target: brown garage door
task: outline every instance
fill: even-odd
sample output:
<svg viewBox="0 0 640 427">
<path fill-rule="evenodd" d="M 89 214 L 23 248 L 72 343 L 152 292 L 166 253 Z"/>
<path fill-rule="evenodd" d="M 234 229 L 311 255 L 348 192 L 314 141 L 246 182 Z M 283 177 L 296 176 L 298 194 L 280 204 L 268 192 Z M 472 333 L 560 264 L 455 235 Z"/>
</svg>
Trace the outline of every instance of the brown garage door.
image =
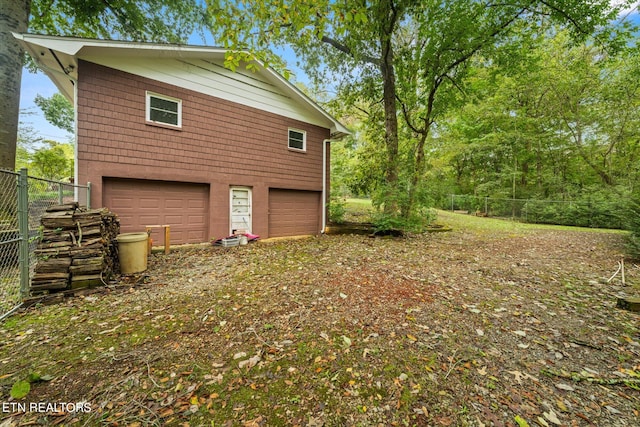
<svg viewBox="0 0 640 427">
<path fill-rule="evenodd" d="M 145 231 L 145 225 L 170 225 L 171 238 L 171 244 L 196 243 L 206 242 L 208 238 L 208 210 L 209 186 L 204 184 L 182 183 L 177 182 L 142 180 L 107 178 L 103 184 L 103 204 L 119 216 L 121 223 L 121 233 Z M 154 241 L 162 244 L 161 232 L 156 231 Z"/>
<path fill-rule="evenodd" d="M 320 207 L 321 192 L 277 189 L 270 189 L 269 194 L 269 237 L 275 237 L 301 235 L 318 234 L 320 227 Z"/>
</svg>

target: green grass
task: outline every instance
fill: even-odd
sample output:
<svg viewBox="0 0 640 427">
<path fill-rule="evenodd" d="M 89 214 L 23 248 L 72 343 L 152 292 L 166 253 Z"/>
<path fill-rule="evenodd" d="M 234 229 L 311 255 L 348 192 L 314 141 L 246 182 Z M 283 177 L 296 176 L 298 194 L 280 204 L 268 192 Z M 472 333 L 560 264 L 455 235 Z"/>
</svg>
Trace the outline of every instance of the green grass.
<svg viewBox="0 0 640 427">
<path fill-rule="evenodd" d="M 442 210 L 437 210 L 438 215 L 436 223 L 453 228 L 455 230 L 466 230 L 480 232 L 495 232 L 499 231 L 515 233 L 522 233 L 540 229 L 549 230 L 580 231 L 596 232 L 619 233 L 626 233 L 626 231 L 615 229 L 606 229 L 540 224 L 526 223 L 504 219 L 482 217 L 478 217 L 471 215 L 460 214 Z M 354 198 L 347 198 L 345 202 L 345 220 L 349 222 L 371 222 L 371 217 L 375 210 L 370 199 Z"/>
<path fill-rule="evenodd" d="M 347 198 L 346 201 L 348 206 L 353 207 L 371 208 L 372 206 L 371 199 L 353 198 Z"/>
<path fill-rule="evenodd" d="M 617 233 L 626 233 L 625 231 L 614 229 L 603 229 L 565 226 L 541 224 L 533 224 L 501 219 L 490 218 L 456 213 L 448 211 L 438 210 L 438 223 L 451 227 L 455 230 L 464 230 L 480 232 L 500 232 L 523 233 L 538 230 L 579 231 Z"/>
<path fill-rule="evenodd" d="M 360 223 L 372 221 L 372 214 L 374 211 L 370 199 L 348 198 L 345 202 L 345 211 L 344 220 L 347 222 L 360 222 Z"/>
</svg>

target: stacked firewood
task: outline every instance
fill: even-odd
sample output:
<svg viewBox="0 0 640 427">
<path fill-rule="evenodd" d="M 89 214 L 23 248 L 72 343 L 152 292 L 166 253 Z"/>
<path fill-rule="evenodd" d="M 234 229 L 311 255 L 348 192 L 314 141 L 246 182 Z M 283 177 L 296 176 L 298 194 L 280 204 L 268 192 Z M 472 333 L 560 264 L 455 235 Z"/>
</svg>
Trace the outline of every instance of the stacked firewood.
<svg viewBox="0 0 640 427">
<path fill-rule="evenodd" d="M 117 251 L 115 239 L 119 233 L 120 226 L 118 217 L 107 209 L 81 209 L 76 202 L 49 207 L 41 217 L 42 231 L 40 240 L 36 250 L 37 262 L 34 275 L 31 281 L 31 295 L 97 286 L 107 281 L 117 269 Z"/>
</svg>

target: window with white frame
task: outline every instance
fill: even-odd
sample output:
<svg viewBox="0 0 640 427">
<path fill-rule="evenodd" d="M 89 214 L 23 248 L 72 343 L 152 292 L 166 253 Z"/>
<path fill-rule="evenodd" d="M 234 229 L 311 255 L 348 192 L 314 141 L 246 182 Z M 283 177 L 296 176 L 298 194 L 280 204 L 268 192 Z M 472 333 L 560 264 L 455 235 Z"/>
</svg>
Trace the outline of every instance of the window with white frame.
<svg viewBox="0 0 640 427">
<path fill-rule="evenodd" d="M 304 131 L 289 128 L 288 133 L 288 148 L 297 150 L 304 151 L 306 150 L 306 132 Z"/>
<path fill-rule="evenodd" d="M 167 125 L 174 127 L 180 128 L 182 124 L 181 118 L 182 114 L 182 101 L 179 99 L 146 91 L 146 120 L 153 123 Z"/>
</svg>

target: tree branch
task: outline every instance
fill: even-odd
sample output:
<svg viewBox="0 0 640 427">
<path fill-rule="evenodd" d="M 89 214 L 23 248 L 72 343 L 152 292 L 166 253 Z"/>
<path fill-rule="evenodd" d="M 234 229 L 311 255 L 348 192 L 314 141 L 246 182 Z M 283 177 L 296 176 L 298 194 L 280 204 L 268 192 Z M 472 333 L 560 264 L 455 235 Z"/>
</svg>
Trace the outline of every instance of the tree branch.
<svg viewBox="0 0 640 427">
<path fill-rule="evenodd" d="M 499 25 L 494 29 L 488 35 L 477 41 L 476 45 L 471 47 L 467 52 L 461 52 L 461 56 L 446 67 L 442 73 L 438 75 L 438 78 L 444 78 L 453 69 L 467 60 L 481 49 L 495 37 L 507 28 L 520 16 L 529 8 L 527 7 L 523 7 L 515 14 L 504 22 Z"/>
<path fill-rule="evenodd" d="M 465 97 L 466 95 L 466 94 L 464 90 L 459 85 L 451 76 L 447 75 L 443 76 L 443 77 L 449 80 Z"/>
<path fill-rule="evenodd" d="M 417 134 L 421 134 L 423 132 L 415 126 L 412 122 L 406 105 L 399 96 L 399 95 L 396 94 L 396 100 L 400 103 L 402 111 L 405 121 L 407 125 L 411 130 Z"/>
<path fill-rule="evenodd" d="M 328 44 L 334 48 L 346 54 L 352 58 L 357 59 L 353 52 L 349 47 L 338 41 L 332 38 L 325 36 L 324 35 L 321 39 L 322 42 Z M 379 66 L 381 61 L 379 59 L 366 55 L 361 58 L 366 62 L 374 65 Z"/>
<path fill-rule="evenodd" d="M 581 33 L 585 35 L 588 34 L 579 24 L 576 20 L 563 10 L 554 5 L 550 4 L 549 0 L 540 0 L 540 4 L 541 3 L 550 9 L 559 14 L 568 21 Z"/>
</svg>

